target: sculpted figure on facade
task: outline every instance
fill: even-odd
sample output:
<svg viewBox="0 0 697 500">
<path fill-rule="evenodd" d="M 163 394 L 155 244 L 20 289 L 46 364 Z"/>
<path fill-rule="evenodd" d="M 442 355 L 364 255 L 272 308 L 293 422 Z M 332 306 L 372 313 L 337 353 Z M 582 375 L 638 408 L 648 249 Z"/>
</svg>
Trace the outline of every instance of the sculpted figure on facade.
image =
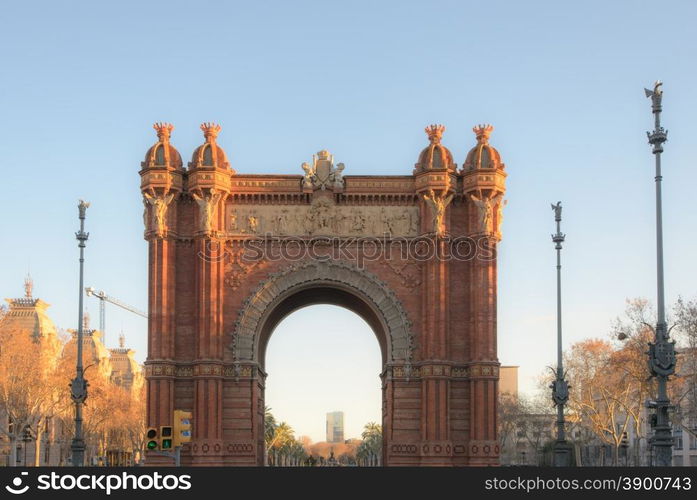
<svg viewBox="0 0 697 500">
<path fill-rule="evenodd" d="M 503 220 L 503 209 L 507 204 L 509 200 L 503 200 L 503 194 L 496 197 L 499 200 L 496 206 L 497 208 L 497 222 L 496 233 L 500 232 Z"/>
<path fill-rule="evenodd" d="M 255 234 L 258 232 L 259 226 L 259 219 L 256 214 L 253 213 L 248 216 L 248 228 L 249 232 Z"/>
<path fill-rule="evenodd" d="M 393 222 L 394 218 L 389 216 L 385 208 L 386 207 L 381 207 L 380 213 L 380 217 L 375 221 L 378 223 L 378 227 L 375 233 L 385 233 L 394 234 L 393 226 Z"/>
<path fill-rule="evenodd" d="M 160 237 L 164 236 L 166 229 L 166 220 L 167 210 L 171 202 L 174 198 L 174 194 L 172 193 L 160 196 L 143 193 L 144 198 L 143 199 L 145 207 L 143 216 L 144 216 L 145 231 L 154 228 L 157 236 Z M 151 214 L 150 221 L 147 219 L 148 206 L 151 206 Z"/>
<path fill-rule="evenodd" d="M 454 192 L 448 195 L 442 194 L 437 196 L 432 189 L 427 193 L 420 193 L 423 199 L 431 209 L 432 219 L 432 231 L 438 235 L 443 235 L 445 231 L 445 226 L 444 222 L 445 212 L 448 205 L 454 197 Z"/>
<path fill-rule="evenodd" d="M 289 223 L 288 210 L 283 209 L 280 213 L 275 215 L 273 220 L 274 232 L 278 235 L 288 235 L 288 227 Z"/>
<path fill-rule="evenodd" d="M 344 163 L 338 163 L 336 169 L 333 173 L 333 180 L 335 189 L 342 189 L 344 186 L 343 174 L 342 173 L 345 167 Z"/>
<path fill-rule="evenodd" d="M 196 193 L 192 193 L 192 196 L 197 203 L 199 208 L 199 230 L 207 233 L 211 233 L 213 218 L 214 217 L 218 203 L 221 199 L 222 193 L 218 192 L 214 189 L 211 189 L 209 194 L 200 195 Z"/>
<path fill-rule="evenodd" d="M 312 206 L 309 213 L 310 231 L 315 234 L 330 234 L 334 232 L 333 224 L 334 220 L 333 207 L 329 201 L 320 199 L 315 202 Z"/>
<path fill-rule="evenodd" d="M 360 211 L 354 209 L 352 216 L 351 230 L 359 233 L 365 230 L 365 226 L 366 222 L 365 218 Z"/>
<path fill-rule="evenodd" d="M 307 162 L 303 162 L 301 166 L 304 172 L 303 187 L 311 189 L 313 186 L 313 175 L 314 175 L 312 167 Z"/>
<path fill-rule="evenodd" d="M 344 185 L 343 172 L 345 166 L 342 162 L 334 166 L 333 156 L 327 150 L 323 150 L 313 156 L 313 162 L 311 166 L 308 162 L 303 162 L 301 166 L 304 172 L 303 183 L 303 189 L 319 189 L 324 190 L 328 188 L 342 189 Z"/>
<path fill-rule="evenodd" d="M 501 194 L 493 199 L 485 196 L 480 193 L 479 197 L 470 193 L 470 197 L 477 208 L 478 212 L 477 232 L 485 233 L 488 234 L 493 232 L 493 223 L 494 207 L 500 200 Z"/>
</svg>

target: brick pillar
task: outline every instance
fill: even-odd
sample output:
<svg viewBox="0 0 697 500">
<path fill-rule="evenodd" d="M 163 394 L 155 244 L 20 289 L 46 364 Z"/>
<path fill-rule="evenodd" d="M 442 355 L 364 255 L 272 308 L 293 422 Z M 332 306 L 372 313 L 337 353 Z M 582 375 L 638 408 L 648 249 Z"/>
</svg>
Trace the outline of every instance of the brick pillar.
<svg viewBox="0 0 697 500">
<path fill-rule="evenodd" d="M 149 244 L 148 278 L 149 308 L 148 331 L 148 353 L 145 370 L 147 382 L 147 426 L 154 427 L 171 424 L 174 393 L 175 359 L 175 297 L 176 257 L 177 211 L 183 184 L 182 158 L 169 140 L 174 126 L 167 123 L 154 123 L 153 128 L 157 131 L 158 141 L 148 151 L 139 172 L 145 210 L 143 214 L 145 237 Z M 170 459 L 147 455 L 148 464 L 171 463 Z"/>
<path fill-rule="evenodd" d="M 196 237 L 195 246 L 196 250 L 194 284 L 196 306 L 195 311 L 195 358 L 193 370 L 194 380 L 194 442 L 191 446 L 194 464 L 220 464 L 223 447 L 223 392 L 223 305 L 224 263 L 220 256 L 223 243 L 207 234 L 202 234 Z"/>
<path fill-rule="evenodd" d="M 147 394 L 147 427 L 159 427 L 165 425 L 171 425 L 174 406 L 175 342 L 176 244 L 172 238 L 149 231 L 147 234 L 149 242 L 149 293 L 148 308 L 149 312 L 148 327 L 148 356 L 146 362 Z M 169 458 L 150 455 L 146 458 L 148 463 L 154 465 L 172 463 Z M 175 212 L 174 203 L 171 210 Z"/>
<path fill-rule="evenodd" d="M 434 237 L 433 242 L 437 255 L 432 256 L 424 265 L 421 350 L 422 358 L 420 362 L 421 388 L 421 465 L 452 465 L 451 455 L 452 447 L 450 440 L 449 408 L 450 386 L 448 361 L 449 357 L 448 340 L 449 326 L 449 299 L 450 275 L 449 262 L 443 258 L 446 242 L 441 237 Z"/>
<path fill-rule="evenodd" d="M 496 329 L 497 313 L 496 306 L 497 276 L 496 253 L 496 238 L 492 235 L 482 235 L 477 237 L 480 251 L 477 257 L 472 261 L 470 279 L 471 285 L 472 317 L 470 343 L 470 362 L 468 372 L 470 382 L 470 433 L 468 447 L 469 465 L 497 465 L 499 448 L 497 432 L 498 384 L 498 364 L 496 341 Z"/>
<path fill-rule="evenodd" d="M 175 243 L 164 238 L 152 238 L 149 243 L 149 284 L 148 359 L 146 364 L 150 366 L 148 381 L 148 426 L 169 425 L 172 411 L 173 372 L 168 373 L 173 368 L 174 350 L 174 312 L 175 280 L 174 269 Z"/>
<path fill-rule="evenodd" d="M 470 319 L 468 335 L 468 358 L 464 372 L 469 384 L 469 434 L 465 452 L 469 465 L 497 465 L 499 461 L 499 450 L 497 424 L 499 366 L 496 341 L 497 331 L 497 244 L 501 239 L 501 227 L 504 202 L 506 172 L 498 151 L 489 144 L 489 137 L 494 128 L 490 125 L 478 125 L 473 128 L 478 143 L 468 153 L 461 172 L 464 197 L 468 213 L 466 219 L 468 228 L 466 234 L 476 242 L 477 250 L 475 257 L 469 263 L 469 301 Z"/>
<path fill-rule="evenodd" d="M 221 127 L 213 123 L 205 123 L 200 126 L 206 141 L 194 151 L 189 167 L 187 190 L 195 204 L 193 230 L 195 258 L 193 282 L 194 310 L 193 411 L 193 438 L 190 446 L 192 465 L 221 465 L 224 452 L 223 437 L 223 422 L 224 378 L 226 374 L 224 364 L 223 314 L 224 294 L 224 212 L 226 198 L 230 192 L 230 176 L 235 173 L 231 170 L 224 151 L 216 142 Z"/>
</svg>

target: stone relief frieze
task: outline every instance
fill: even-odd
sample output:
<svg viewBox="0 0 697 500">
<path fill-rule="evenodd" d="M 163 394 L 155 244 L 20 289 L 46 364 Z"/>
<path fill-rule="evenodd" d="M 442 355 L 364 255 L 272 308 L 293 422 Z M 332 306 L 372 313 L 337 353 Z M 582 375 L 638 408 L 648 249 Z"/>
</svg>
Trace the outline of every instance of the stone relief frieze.
<svg viewBox="0 0 697 500">
<path fill-rule="evenodd" d="M 419 212 L 417 206 L 359 206 L 337 205 L 327 199 L 320 198 L 309 205 L 238 205 L 228 204 L 226 208 L 226 232 L 231 236 L 262 236 L 266 235 L 281 236 L 369 236 L 382 237 L 387 233 L 394 237 L 412 237 L 418 235 L 419 221 Z"/>
</svg>

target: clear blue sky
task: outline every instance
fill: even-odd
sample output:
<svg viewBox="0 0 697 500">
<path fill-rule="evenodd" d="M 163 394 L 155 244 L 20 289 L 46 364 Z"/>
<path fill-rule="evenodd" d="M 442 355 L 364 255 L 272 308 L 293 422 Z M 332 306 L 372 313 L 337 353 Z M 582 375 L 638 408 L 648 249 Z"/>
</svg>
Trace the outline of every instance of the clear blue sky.
<svg viewBox="0 0 697 500">
<path fill-rule="evenodd" d="M 697 211 L 694 207 L 697 114 L 694 23 L 697 7 L 694 2 L 395 2 L 121 2 L 5 2 L 0 33 L 0 161 L 2 165 L 0 292 L 5 297 L 21 296 L 23 276 L 30 267 L 37 295 L 52 304 L 51 313 L 59 327 L 75 326 L 77 305 L 76 199 L 89 199 L 87 283 L 141 308 L 146 306 L 146 245 L 143 239 L 138 171 L 145 151 L 156 140 L 151 124 L 161 119 L 176 124 L 172 141 L 186 159 L 202 140 L 198 123 L 217 120 L 224 127 L 219 140 L 237 171 L 255 173 L 300 173 L 300 164 L 324 147 L 346 164 L 345 174 L 410 174 L 419 151 L 427 144 L 423 126 L 435 122 L 447 125 L 444 141 L 460 164 L 474 141 L 471 126 L 488 121 L 496 127 L 491 139 L 508 166 L 508 203 L 499 263 L 499 353 L 502 363 L 521 365 L 521 386 L 531 388 L 536 375 L 554 360 L 554 267 L 552 201 L 564 200 L 564 278 L 565 340 L 605 335 L 613 318 L 623 310 L 625 297 L 655 297 L 654 258 L 653 163 L 644 132 L 652 127 L 649 102 L 642 93 L 657 77 L 665 81 L 664 122 L 670 132 L 665 155 L 666 286 L 668 298 L 696 295 Z M 112 346 L 121 327 L 141 357 L 145 354 L 145 324 L 140 318 L 109 308 L 108 325 Z M 303 342 L 311 333 L 299 326 L 283 334 Z M 96 303 L 88 298 L 89 309 L 96 319 Z M 308 359 L 325 351 L 306 350 Z M 331 318 L 324 310 L 317 310 L 317 318 Z"/>
</svg>

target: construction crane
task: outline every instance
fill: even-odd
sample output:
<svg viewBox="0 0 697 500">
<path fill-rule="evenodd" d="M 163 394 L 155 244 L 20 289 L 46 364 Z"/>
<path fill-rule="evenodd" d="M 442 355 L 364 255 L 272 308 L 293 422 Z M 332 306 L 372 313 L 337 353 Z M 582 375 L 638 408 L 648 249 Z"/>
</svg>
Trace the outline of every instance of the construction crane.
<svg viewBox="0 0 697 500">
<path fill-rule="evenodd" d="M 99 321 L 99 329 L 102 333 L 105 346 L 106 344 L 105 317 L 105 302 L 109 302 L 124 309 L 147 319 L 148 315 L 144 312 L 117 299 L 108 295 L 103 291 L 98 291 L 92 287 L 86 287 L 85 292 L 87 296 L 94 296 L 100 300 Z"/>
</svg>

